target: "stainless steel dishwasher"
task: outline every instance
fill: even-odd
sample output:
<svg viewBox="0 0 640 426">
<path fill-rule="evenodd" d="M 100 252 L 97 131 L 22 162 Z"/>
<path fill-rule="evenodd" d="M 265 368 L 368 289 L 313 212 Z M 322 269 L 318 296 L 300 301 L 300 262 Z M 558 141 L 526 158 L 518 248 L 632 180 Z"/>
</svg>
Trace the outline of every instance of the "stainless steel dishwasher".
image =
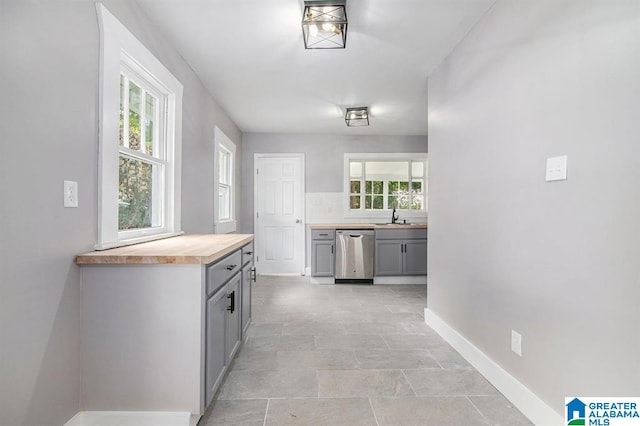
<svg viewBox="0 0 640 426">
<path fill-rule="evenodd" d="M 373 284 L 374 262 L 374 230 L 336 230 L 336 244 L 337 248 L 336 252 L 335 269 L 335 283 L 358 283 Z"/>
</svg>

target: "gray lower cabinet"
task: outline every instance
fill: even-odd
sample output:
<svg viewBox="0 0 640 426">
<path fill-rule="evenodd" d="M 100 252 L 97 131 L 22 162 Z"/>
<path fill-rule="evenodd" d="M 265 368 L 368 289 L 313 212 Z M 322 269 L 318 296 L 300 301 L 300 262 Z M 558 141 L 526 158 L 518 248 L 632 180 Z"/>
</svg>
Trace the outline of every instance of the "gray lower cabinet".
<svg viewBox="0 0 640 426">
<path fill-rule="evenodd" d="M 242 298 L 241 303 L 241 310 L 242 334 L 244 337 L 251 320 L 251 310 L 252 288 L 252 282 L 254 278 L 255 269 L 252 262 L 243 267 L 242 274 L 242 285 L 241 294 Z"/>
<path fill-rule="evenodd" d="M 227 288 L 224 286 L 213 295 L 207 299 L 206 310 L 206 343 L 205 394 L 205 407 L 210 404 L 217 388 L 224 374 L 226 363 L 226 354 L 225 350 L 227 329 L 227 309 L 228 305 L 227 298 Z"/>
<path fill-rule="evenodd" d="M 312 242 L 312 267 L 311 276 L 327 276 L 332 277 L 335 273 L 335 263 L 334 254 L 335 250 L 334 245 L 336 244 L 332 241 L 317 240 Z"/>
<path fill-rule="evenodd" d="M 404 272 L 403 265 L 404 254 L 402 248 L 403 240 L 376 240 L 375 245 L 375 275 L 382 276 L 386 275 L 391 276 L 403 275 Z"/>
<path fill-rule="evenodd" d="M 405 240 L 404 253 L 404 275 L 427 275 L 427 241 L 426 240 Z"/>
<path fill-rule="evenodd" d="M 375 276 L 427 275 L 427 229 L 421 229 L 413 230 L 411 229 L 386 229 L 382 230 L 376 230 L 375 255 Z"/>
<path fill-rule="evenodd" d="M 228 314 L 227 320 L 226 355 L 227 365 L 232 360 L 240 345 L 242 329 L 241 328 L 241 318 L 240 314 L 241 306 L 241 293 L 240 295 L 241 274 L 238 272 L 230 281 L 227 286 L 227 294 L 228 306 L 227 310 Z"/>
<path fill-rule="evenodd" d="M 243 338 L 251 322 L 252 284 L 256 279 L 256 271 L 254 265 L 254 255 L 253 242 L 246 245 L 242 248 L 242 266 L 241 299 L 241 323 L 242 336 Z"/>
<path fill-rule="evenodd" d="M 335 274 L 335 230 L 312 230 L 312 242 L 311 265 L 311 275 L 319 277 L 333 277 Z"/>
<path fill-rule="evenodd" d="M 206 288 L 207 300 L 206 304 L 205 343 L 205 407 L 210 404 L 230 363 L 241 344 L 242 329 L 241 314 L 242 288 L 241 284 L 242 278 L 241 270 L 242 256 L 241 250 L 237 250 L 224 258 L 206 267 Z"/>
</svg>

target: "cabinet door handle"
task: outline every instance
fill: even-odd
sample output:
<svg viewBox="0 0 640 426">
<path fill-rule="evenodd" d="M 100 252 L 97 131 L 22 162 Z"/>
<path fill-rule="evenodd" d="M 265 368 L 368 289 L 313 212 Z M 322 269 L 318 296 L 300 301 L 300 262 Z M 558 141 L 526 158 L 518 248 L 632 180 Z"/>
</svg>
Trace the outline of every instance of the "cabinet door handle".
<svg viewBox="0 0 640 426">
<path fill-rule="evenodd" d="M 404 244 L 402 244 L 400 245 L 401 251 L 401 253 L 404 253 Z"/>
<path fill-rule="evenodd" d="M 226 298 L 230 299 L 230 304 L 227 308 L 228 311 L 233 314 L 235 310 L 235 291 L 232 291 L 230 295 L 229 293 Z"/>
<path fill-rule="evenodd" d="M 334 247 L 335 246 L 331 245 L 331 254 L 334 254 Z"/>
<path fill-rule="evenodd" d="M 229 265 L 225 268 L 229 271 L 234 270 L 232 269 L 236 268 L 237 265 L 233 264 L 231 265 Z"/>
<path fill-rule="evenodd" d="M 404 252 L 407 253 L 407 245 L 405 242 L 404 247 Z"/>
<path fill-rule="evenodd" d="M 256 282 L 257 275 L 255 267 L 253 267 L 250 269 L 251 273 L 250 279 L 254 282 Z"/>
</svg>

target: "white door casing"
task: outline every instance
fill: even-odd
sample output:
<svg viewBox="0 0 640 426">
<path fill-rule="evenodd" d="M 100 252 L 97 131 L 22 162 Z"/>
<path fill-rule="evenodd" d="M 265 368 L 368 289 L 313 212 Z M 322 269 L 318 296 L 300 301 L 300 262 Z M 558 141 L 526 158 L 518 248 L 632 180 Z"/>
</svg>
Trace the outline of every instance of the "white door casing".
<svg viewBox="0 0 640 426">
<path fill-rule="evenodd" d="M 305 225 L 304 208 L 304 171 L 305 159 L 304 154 L 254 154 L 254 228 L 256 248 L 256 268 L 259 273 L 274 274 L 304 274 L 305 253 L 304 234 Z"/>
</svg>

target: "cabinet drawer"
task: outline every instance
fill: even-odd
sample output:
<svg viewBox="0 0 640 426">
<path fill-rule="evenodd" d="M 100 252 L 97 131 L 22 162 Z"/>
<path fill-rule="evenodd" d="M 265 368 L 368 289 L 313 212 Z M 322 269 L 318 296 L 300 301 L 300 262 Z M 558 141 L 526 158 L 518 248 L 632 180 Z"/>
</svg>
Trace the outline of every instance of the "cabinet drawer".
<svg viewBox="0 0 640 426">
<path fill-rule="evenodd" d="M 375 234 L 375 239 L 403 239 L 401 240 L 410 239 L 427 239 L 427 229 L 376 229 Z"/>
<path fill-rule="evenodd" d="M 334 240 L 335 238 L 335 230 L 312 230 L 311 232 L 311 236 L 312 240 Z"/>
<path fill-rule="evenodd" d="M 238 250 L 233 253 L 211 265 L 207 266 L 206 276 L 207 286 L 207 295 L 209 295 L 225 283 L 235 274 L 240 271 L 241 267 L 242 255 L 240 250 Z"/>
<path fill-rule="evenodd" d="M 252 261 L 253 260 L 254 248 L 254 243 L 252 242 L 242 247 L 241 252 L 242 250 L 242 264 L 243 266 Z"/>
</svg>

